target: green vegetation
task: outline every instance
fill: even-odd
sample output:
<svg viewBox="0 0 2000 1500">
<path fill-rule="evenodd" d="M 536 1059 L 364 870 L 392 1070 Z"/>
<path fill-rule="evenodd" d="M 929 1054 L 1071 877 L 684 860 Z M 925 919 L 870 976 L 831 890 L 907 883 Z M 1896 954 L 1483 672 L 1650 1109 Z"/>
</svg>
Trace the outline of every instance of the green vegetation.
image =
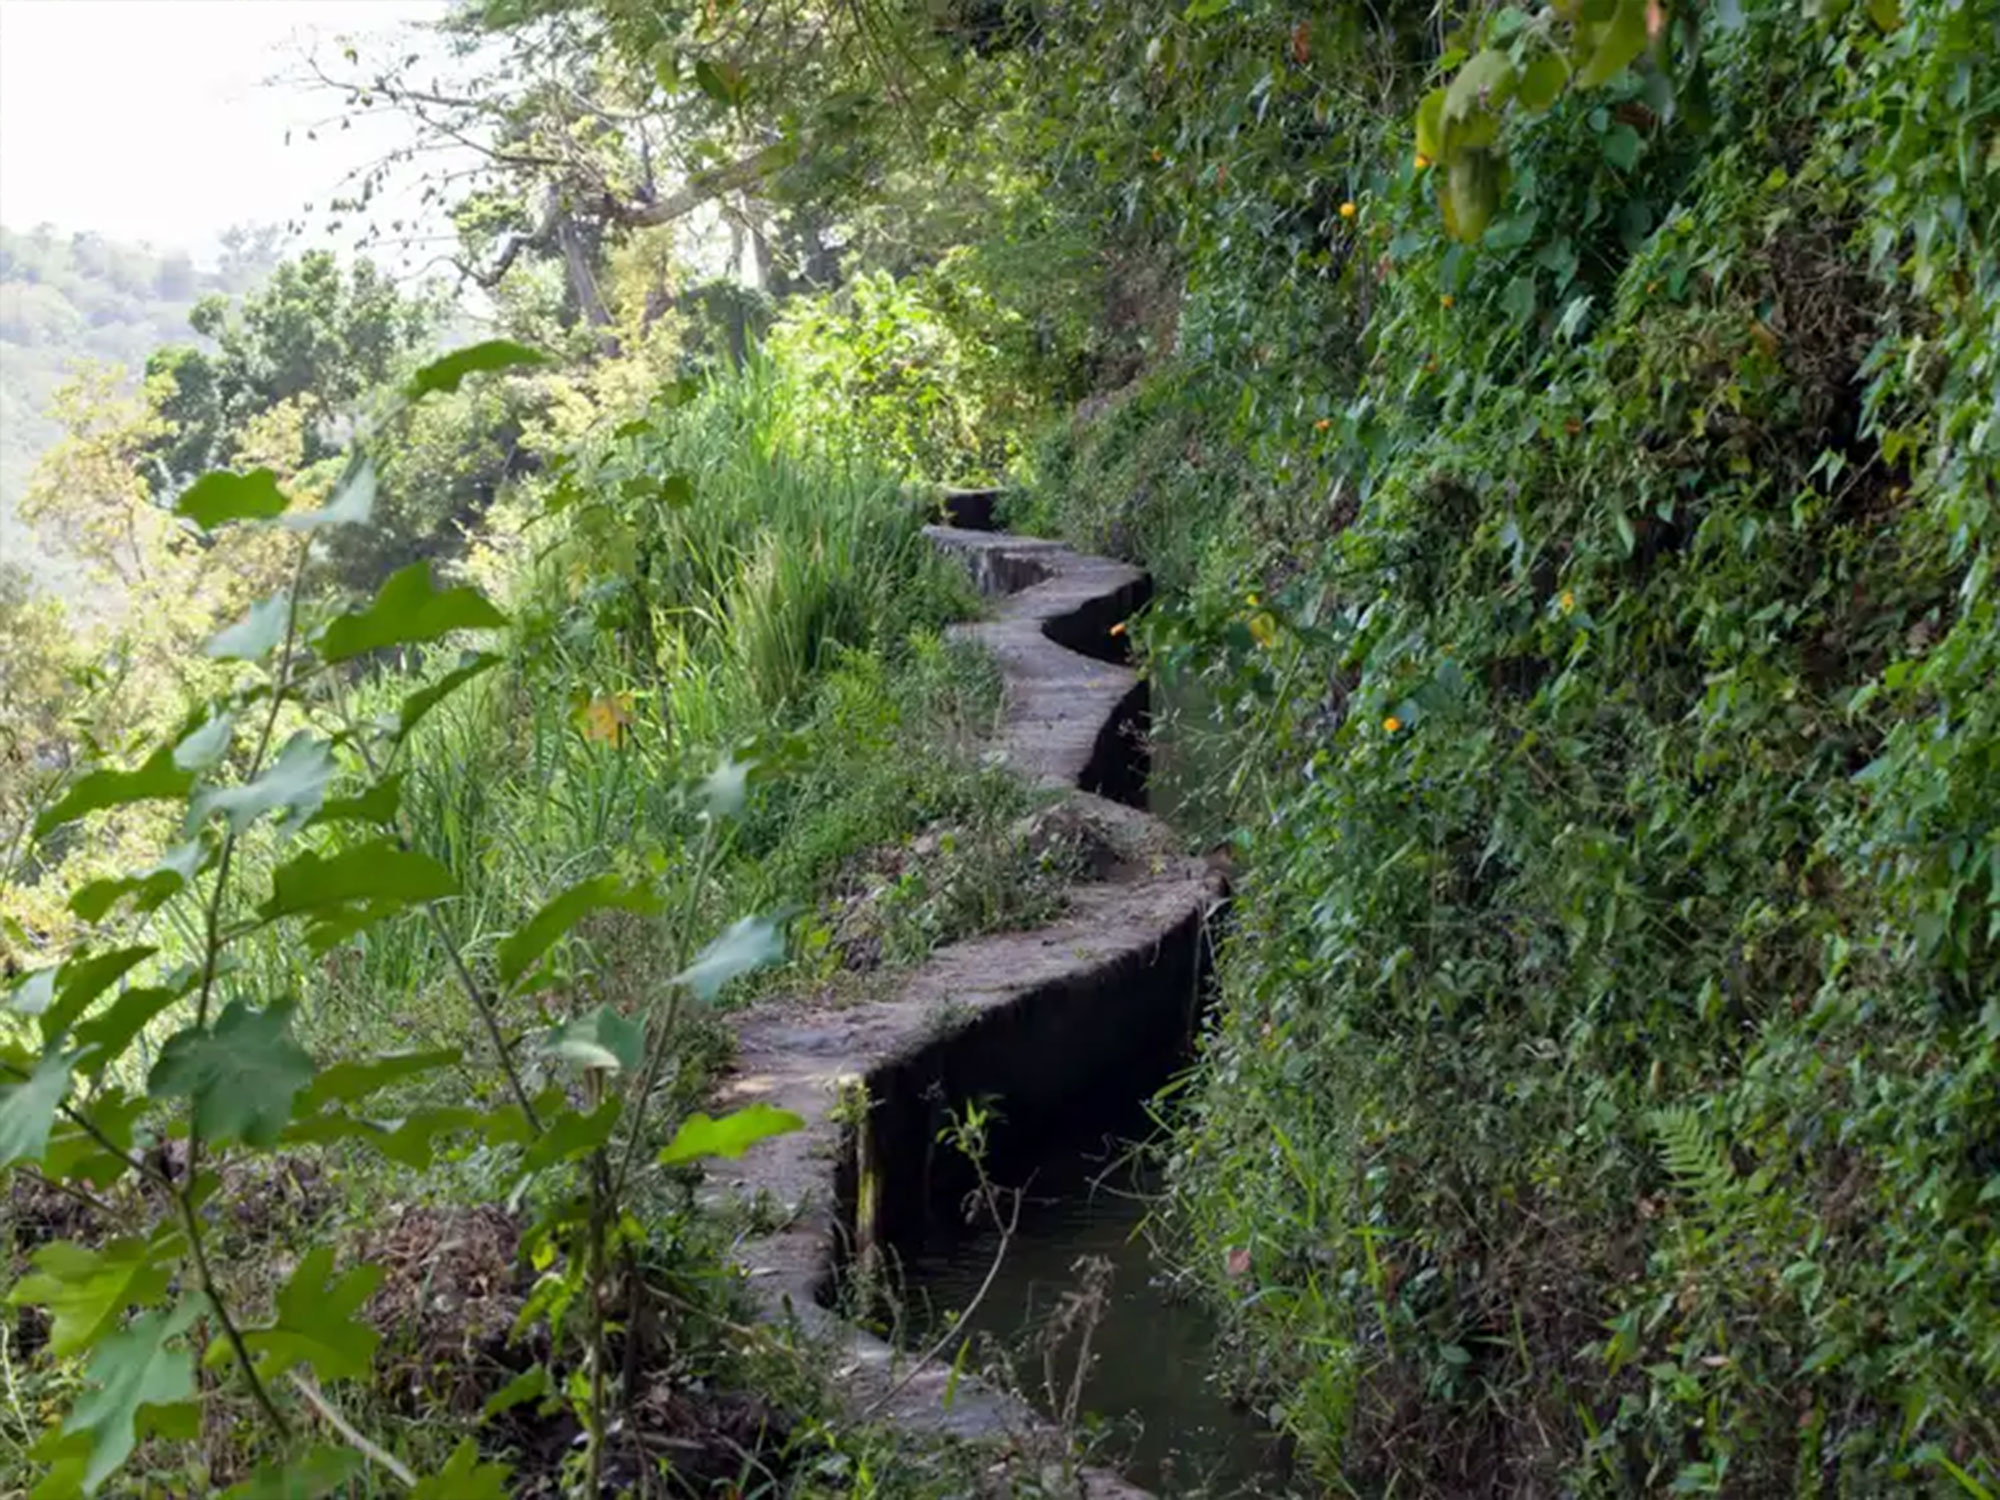
<svg viewBox="0 0 2000 1500">
<path fill-rule="evenodd" d="M 1146 563 L 1162 592 L 1132 633 L 1162 702 L 1163 808 L 1237 867 L 1218 1003 L 1168 1116 L 1160 1234 L 1178 1279 L 1223 1316 L 1217 1371 L 1295 1440 L 1302 1493 L 1990 1495 L 2000 1476 L 2000 620 L 1994 592 L 2000 12 L 1975 0 L 1286 10 L 1263 3 L 679 11 L 621 0 L 485 0 L 448 27 L 507 60 L 457 96 L 366 58 L 323 76 L 349 109 L 404 113 L 413 172 L 441 138 L 480 142 L 482 167 L 438 183 L 503 338 L 426 367 L 445 295 L 309 256 L 195 318 L 207 346 L 148 351 L 142 389 L 97 376 L 69 393 L 25 505 L 116 588 L 123 610 L 74 636 L 56 604 L 0 578 L 0 939 L 16 972 L 0 1122 L 34 1370 L 4 1429 L 8 1463 L 55 1495 L 94 1490 L 128 1457 L 163 1485 L 235 1484 L 266 1460 L 342 1484 L 371 1444 L 369 1484 L 470 1497 L 500 1480 L 655 1493 L 639 1432 L 729 1428 L 719 1391 L 774 1390 L 732 1473 L 683 1462 L 678 1483 L 853 1496 L 969 1493 L 956 1459 L 838 1421 L 795 1352 L 742 1325 L 714 1268 L 734 1224 L 695 1203 L 687 1160 L 721 1145 L 697 1110 L 748 975 L 807 1004 L 867 996 L 875 968 L 1059 906 L 1063 876 L 1019 829 L 1030 798 L 976 755 L 998 698 L 992 672 L 942 633 L 974 601 L 921 542 L 923 481 L 1010 478 L 1009 522 Z M 394 1277 L 473 1225 L 535 1281 L 454 1384 L 448 1327 L 378 1351 L 381 1309 L 424 1304 Z M 757 287 L 698 277 L 687 228 L 704 217 Z M 224 1415 L 190 1436 L 194 1392 Z"/>
</svg>

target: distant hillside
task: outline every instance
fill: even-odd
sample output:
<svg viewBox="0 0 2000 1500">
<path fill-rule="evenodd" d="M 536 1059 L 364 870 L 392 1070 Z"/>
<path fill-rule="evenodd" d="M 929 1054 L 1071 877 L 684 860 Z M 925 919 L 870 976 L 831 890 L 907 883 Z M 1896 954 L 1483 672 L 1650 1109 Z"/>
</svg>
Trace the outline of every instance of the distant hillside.
<svg viewBox="0 0 2000 1500">
<path fill-rule="evenodd" d="M 62 435 L 48 414 L 51 398 L 83 360 L 119 362 L 136 376 L 151 351 L 164 344 L 195 341 L 186 319 L 198 300 L 213 293 L 240 293 L 256 285 L 276 262 L 280 237 L 274 229 L 235 229 L 224 235 L 225 254 L 219 267 L 199 269 L 186 253 L 116 244 L 90 233 L 63 233 L 46 224 L 24 233 L 0 227 L 0 558 L 42 570 L 49 564 L 39 545 L 14 518 L 38 456 Z"/>
</svg>

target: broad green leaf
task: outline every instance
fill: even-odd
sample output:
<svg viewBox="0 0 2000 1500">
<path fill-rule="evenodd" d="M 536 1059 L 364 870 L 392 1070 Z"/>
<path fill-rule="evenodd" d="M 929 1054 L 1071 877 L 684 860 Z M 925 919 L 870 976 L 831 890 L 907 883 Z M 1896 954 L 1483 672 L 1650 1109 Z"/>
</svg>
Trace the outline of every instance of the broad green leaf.
<svg viewBox="0 0 2000 1500">
<path fill-rule="evenodd" d="M 533 1172 L 586 1155 L 604 1145 L 608 1141 L 621 1113 L 622 1101 L 614 1095 L 587 1114 L 569 1108 L 543 1116 L 544 1131 L 529 1144 L 523 1160 L 524 1169 Z"/>
<path fill-rule="evenodd" d="M 40 1017 L 40 1026 L 45 1043 L 52 1043 L 66 1032 L 96 998 L 157 951 L 152 945 L 136 945 L 95 954 L 75 956 L 66 961 L 58 972 L 52 1001 Z"/>
<path fill-rule="evenodd" d="M 361 1265 L 336 1278 L 333 1274 L 333 1249 L 321 1244 L 308 1252 L 277 1296 L 275 1317 L 270 1325 L 243 1331 L 247 1345 L 258 1358 L 257 1377 L 267 1383 L 302 1365 L 310 1368 L 321 1381 L 366 1376 L 381 1335 L 358 1315 L 383 1278 L 381 1266 Z M 234 1358 L 228 1343 L 218 1339 L 211 1347 L 207 1363 L 217 1366 Z"/>
<path fill-rule="evenodd" d="M 86 922 L 98 922 L 119 900 L 132 896 L 132 910 L 140 916 L 153 911 L 184 889 L 204 863 L 208 850 L 198 838 L 169 848 L 155 867 L 135 875 L 95 880 L 77 888 L 68 900 L 69 909 Z"/>
<path fill-rule="evenodd" d="M 1586 89 L 1600 87 L 1621 72 L 1645 50 L 1648 41 L 1646 19 L 1648 0 L 1619 0 L 1610 18 L 1595 30 L 1594 46 L 1576 74 L 1576 85 Z"/>
<path fill-rule="evenodd" d="M 716 1119 L 704 1113 L 695 1113 L 682 1122 L 673 1139 L 660 1151 L 657 1160 L 663 1166 L 704 1158 L 739 1158 L 748 1148 L 768 1138 L 802 1129 L 806 1123 L 798 1114 L 763 1104 L 753 1104 Z"/>
<path fill-rule="evenodd" d="M 1447 89 L 1444 110 L 1445 121 L 1451 122 L 1467 118 L 1478 108 L 1497 109 L 1512 94 L 1516 75 L 1507 53 L 1491 48 L 1479 52 L 1462 66 Z"/>
<path fill-rule="evenodd" d="M 39 1168 L 45 1176 L 58 1181 L 83 1181 L 102 1189 L 133 1170 L 124 1154 L 132 1148 L 135 1126 L 149 1107 L 144 1097 L 131 1095 L 114 1085 L 96 1090 L 84 1111 L 96 1134 L 66 1119 L 59 1120 Z M 108 1140 L 115 1151 L 100 1143 L 100 1135 Z"/>
<path fill-rule="evenodd" d="M 229 471 L 212 471 L 196 479 L 176 500 L 173 513 L 188 518 L 207 531 L 232 521 L 272 519 L 284 512 L 288 504 L 272 470 L 260 467 L 244 475 Z"/>
<path fill-rule="evenodd" d="M 67 1092 L 76 1054 L 57 1050 L 42 1058 L 29 1078 L 0 1086 L 0 1167 L 19 1161 L 39 1162 L 46 1151 L 56 1116 Z"/>
<path fill-rule="evenodd" d="M 192 1352 L 179 1342 L 197 1315 L 198 1305 L 192 1298 L 177 1309 L 146 1314 L 97 1345 L 83 1374 L 88 1388 L 76 1401 L 62 1424 L 60 1439 L 50 1445 L 58 1457 L 76 1453 L 75 1440 L 88 1437 L 79 1481 L 84 1494 L 92 1494 L 125 1463 L 141 1436 L 154 1432 L 189 1438 L 197 1431 L 198 1405 L 189 1399 L 196 1393 Z"/>
<path fill-rule="evenodd" d="M 322 629 L 316 643 L 321 656 L 328 662 L 343 661 L 387 646 L 432 641 L 458 629 L 485 629 L 505 627 L 506 617 L 473 588 L 460 586 L 439 590 L 433 586 L 428 562 L 417 562 L 394 573 L 384 583 L 367 608 L 335 618 Z"/>
<path fill-rule="evenodd" d="M 130 771 L 96 770 L 80 778 L 65 795 L 36 821 L 34 832 L 39 839 L 54 829 L 95 811 L 144 801 L 182 798 L 193 786 L 193 774 L 174 764 L 172 747 L 161 746 L 139 767 Z"/>
<path fill-rule="evenodd" d="M 377 476 L 372 461 L 361 455 L 349 465 L 328 504 L 319 510 L 301 513 L 293 512 L 277 518 L 277 525 L 290 530 L 307 531 L 335 525 L 365 524 L 372 516 L 377 489 Z"/>
<path fill-rule="evenodd" d="M 85 1066 L 95 1075 L 122 1054 L 130 1042 L 149 1022 L 187 993 L 191 985 L 185 981 L 178 985 L 146 986 L 127 990 L 103 1011 L 78 1025 L 72 1039 Z"/>
<path fill-rule="evenodd" d="M 291 599 L 289 592 L 280 592 L 253 604 L 244 619 L 219 631 L 204 646 L 204 653 L 213 660 L 259 661 L 283 640 L 290 615 Z"/>
<path fill-rule="evenodd" d="M 706 809 L 712 818 L 733 817 L 740 813 L 747 799 L 747 787 L 755 761 L 726 755 L 702 783 L 701 792 Z"/>
<path fill-rule="evenodd" d="M 464 1054 L 456 1047 L 382 1054 L 365 1060 L 342 1062 L 323 1069 L 300 1096 L 295 1113 L 301 1117 L 336 1103 L 353 1103 L 403 1079 L 418 1076 L 458 1063 Z"/>
<path fill-rule="evenodd" d="M 290 739 L 277 758 L 253 780 L 240 786 L 206 789 L 195 800 L 194 817 L 198 821 L 220 813 L 238 834 L 268 812 L 284 810 L 281 826 L 287 832 L 298 830 L 319 808 L 337 768 L 328 742 L 301 731 Z"/>
<path fill-rule="evenodd" d="M 1440 87 L 1430 91 L 1421 102 L 1416 114 L 1416 153 L 1432 162 L 1442 161 L 1444 153 L 1443 121 L 1447 89 Z"/>
<path fill-rule="evenodd" d="M 1526 108 L 1538 112 L 1547 109 L 1559 95 L 1568 80 L 1568 66 L 1559 54 L 1546 52 L 1540 54 L 1523 69 L 1517 91 L 1517 97 Z"/>
<path fill-rule="evenodd" d="M 434 392 L 455 392 L 466 375 L 547 363 L 547 357 L 538 350 L 504 339 L 483 342 L 453 351 L 418 370 L 409 383 L 408 394 L 413 400 Z"/>
<path fill-rule="evenodd" d="M 282 1139 L 285 1143 L 326 1145 L 342 1141 L 358 1141 L 376 1150 L 386 1158 L 418 1171 L 429 1169 L 434 1159 L 437 1136 L 481 1130 L 488 1118 L 479 1110 L 464 1106 L 449 1106 L 417 1113 L 398 1122 L 377 1122 L 334 1109 L 297 1120 L 287 1127 Z"/>
<path fill-rule="evenodd" d="M 1446 171 L 1440 195 L 1447 232 L 1460 241 L 1469 243 L 1479 240 L 1503 196 L 1503 167 L 1491 151 L 1480 149 L 1461 151 L 1453 157 Z"/>
<path fill-rule="evenodd" d="M 444 699 L 459 687 L 498 664 L 502 658 L 495 654 L 482 653 L 463 656 L 458 665 L 434 682 L 409 694 L 403 701 L 399 711 L 399 735 L 407 736 L 417 723 Z"/>
<path fill-rule="evenodd" d="M 60 970 L 60 965 L 51 965 L 28 973 L 12 983 L 7 989 L 7 1005 L 21 1015 L 38 1016 L 46 1011 L 54 997 L 56 980 Z"/>
<path fill-rule="evenodd" d="M 486 1400 L 481 1409 L 481 1419 L 485 1420 L 547 1394 L 550 1384 L 547 1368 L 538 1364 L 516 1376 Z"/>
<path fill-rule="evenodd" d="M 660 502 L 670 508 L 678 509 L 691 504 L 695 496 L 692 481 L 686 474 L 676 473 L 666 477 L 661 483 L 659 493 Z"/>
<path fill-rule="evenodd" d="M 1867 8 L 1870 18 L 1883 33 L 1891 33 L 1901 26 L 1902 14 L 1900 0 L 1868 0 Z"/>
<path fill-rule="evenodd" d="M 205 770 L 219 762 L 228 751 L 234 727 L 234 717 L 225 712 L 214 715 L 175 744 L 173 754 L 175 765 L 183 770 L 196 771 Z"/>
<path fill-rule="evenodd" d="M 87 1348 L 118 1323 L 130 1307 L 157 1304 L 166 1294 L 178 1265 L 182 1242 L 177 1234 L 157 1234 L 150 1238 L 119 1238 L 96 1249 L 61 1240 L 41 1246 L 31 1257 L 31 1272 L 7 1294 L 10 1305 L 44 1306 L 51 1316 L 50 1353 L 60 1359 Z"/>
<path fill-rule="evenodd" d="M 644 1055 L 643 1029 L 607 1004 L 584 1016 L 576 1018 L 544 1034 L 542 1046 L 547 1053 L 563 1058 L 587 1070 L 630 1071 L 637 1068 Z"/>
<path fill-rule="evenodd" d="M 192 1025 L 167 1040 L 147 1080 L 149 1097 L 190 1099 L 194 1125 L 207 1139 L 219 1144 L 239 1140 L 251 1145 L 270 1145 L 277 1140 L 291 1114 L 293 1099 L 313 1080 L 314 1061 L 289 1035 L 295 1004 L 287 999 L 259 1011 L 240 1000 L 232 1002 L 207 1032 Z"/>
<path fill-rule="evenodd" d="M 383 778 L 353 797 L 327 799 L 306 823 L 307 828 L 345 822 L 360 822 L 383 826 L 393 826 L 399 814 L 403 774 L 399 772 Z"/>
<path fill-rule="evenodd" d="M 409 1500 L 509 1500 L 506 1484 L 510 1471 L 506 1465 L 481 1463 L 475 1439 L 466 1438 L 458 1445 L 443 1470 L 435 1475 L 423 1477 L 410 1492 Z"/>
<path fill-rule="evenodd" d="M 511 987 L 564 935 L 591 912 L 612 908 L 647 913 L 659 910 L 658 896 L 648 885 L 628 883 L 616 875 L 604 874 L 575 883 L 545 903 L 532 919 L 498 945 L 498 969 L 503 987 Z"/>
<path fill-rule="evenodd" d="M 401 849 L 393 839 L 381 839 L 351 848 L 325 859 L 308 850 L 274 871 L 272 894 L 258 910 L 266 921 L 352 903 L 408 905 L 455 894 L 458 888 L 449 871 L 429 856 Z"/>
<path fill-rule="evenodd" d="M 782 936 L 775 924 L 763 918 L 746 917 L 738 921 L 702 951 L 690 965 L 669 982 L 687 984 L 702 1001 L 712 1001 L 724 986 L 734 979 L 782 959 L 784 951 Z"/>
<path fill-rule="evenodd" d="M 221 1500 L 322 1500 L 359 1477 L 364 1461 L 359 1453 L 349 1449 L 320 1446 L 274 1464 L 258 1467 L 248 1478 L 221 1493 Z"/>
</svg>

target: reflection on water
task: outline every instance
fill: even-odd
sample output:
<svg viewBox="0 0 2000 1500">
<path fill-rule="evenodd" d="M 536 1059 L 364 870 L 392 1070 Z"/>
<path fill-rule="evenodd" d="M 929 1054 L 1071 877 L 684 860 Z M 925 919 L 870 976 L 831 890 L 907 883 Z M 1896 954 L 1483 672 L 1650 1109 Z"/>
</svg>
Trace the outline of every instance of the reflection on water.
<svg viewBox="0 0 2000 1500">
<path fill-rule="evenodd" d="M 1016 1386 L 1047 1411 L 1061 1405 L 1075 1365 L 1076 1337 L 1067 1340 L 1055 1361 L 1053 1398 L 1048 1390 L 1039 1336 L 1082 1282 L 1078 1262 L 1102 1256 L 1112 1268 L 1107 1303 L 1092 1335 L 1093 1362 L 1082 1390 L 1081 1411 L 1108 1424 L 1104 1461 L 1163 1496 L 1274 1497 L 1286 1494 L 1277 1443 L 1258 1416 L 1223 1399 L 1206 1378 L 1215 1326 L 1198 1305 L 1164 1294 L 1140 1229 L 1146 1208 L 1132 1169 L 1101 1146 L 1092 1151 L 1069 1151 L 1045 1162 L 1032 1180 L 1008 1254 L 968 1327 L 987 1337 L 974 1344 L 974 1368 L 985 1352 L 1008 1354 Z M 934 1243 L 905 1267 L 912 1324 L 942 1327 L 942 1318 L 969 1303 L 991 1268 L 1000 1236 L 988 1228 Z"/>
</svg>

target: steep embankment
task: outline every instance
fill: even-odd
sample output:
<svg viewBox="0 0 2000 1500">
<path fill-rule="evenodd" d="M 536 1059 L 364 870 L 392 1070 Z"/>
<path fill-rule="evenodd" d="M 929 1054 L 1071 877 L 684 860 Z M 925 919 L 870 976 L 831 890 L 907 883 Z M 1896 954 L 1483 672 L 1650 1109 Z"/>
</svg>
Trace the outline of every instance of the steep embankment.
<svg viewBox="0 0 2000 1500">
<path fill-rule="evenodd" d="M 1065 918 L 1043 929 L 998 934 L 941 949 L 889 999 L 833 1011 L 788 1005 L 753 1009 L 740 1021 L 738 1062 L 722 1093 L 733 1107 L 762 1101 L 800 1114 L 808 1128 L 770 1142 L 749 1160 L 734 1192 L 783 1206 L 782 1226 L 739 1247 L 738 1259 L 771 1314 L 839 1341 L 846 1360 L 840 1377 L 855 1410 L 915 1428 L 1016 1439 L 1027 1453 L 1045 1455 L 1054 1436 L 1024 1404 L 963 1380 L 947 1401 L 948 1367 L 908 1368 L 887 1345 L 834 1315 L 843 1268 L 859 1257 L 911 1244 L 940 1188 L 932 1143 L 950 1109 L 977 1096 L 999 1096 L 1013 1148 L 1111 1090 L 1149 1091 L 1187 1044 L 1206 959 L 1205 922 L 1222 896 L 1220 879 L 1200 862 L 1176 854 L 1164 828 L 1142 810 L 1144 685 L 1117 657 L 1115 626 L 1147 596 L 1140 571 L 1046 542 L 973 529 L 990 521 L 990 497 L 962 497 L 950 507 L 955 526 L 930 528 L 932 542 L 966 561 L 983 593 L 999 598 L 992 618 L 966 628 L 997 660 L 1006 681 L 1006 713 L 997 748 L 1024 777 L 1065 791 L 1069 812 L 1087 823 L 1104 852 L 1099 881 L 1078 885 Z M 1103 1474 L 1086 1477 L 1090 1494 L 1134 1497 L 1133 1487 Z"/>
</svg>

